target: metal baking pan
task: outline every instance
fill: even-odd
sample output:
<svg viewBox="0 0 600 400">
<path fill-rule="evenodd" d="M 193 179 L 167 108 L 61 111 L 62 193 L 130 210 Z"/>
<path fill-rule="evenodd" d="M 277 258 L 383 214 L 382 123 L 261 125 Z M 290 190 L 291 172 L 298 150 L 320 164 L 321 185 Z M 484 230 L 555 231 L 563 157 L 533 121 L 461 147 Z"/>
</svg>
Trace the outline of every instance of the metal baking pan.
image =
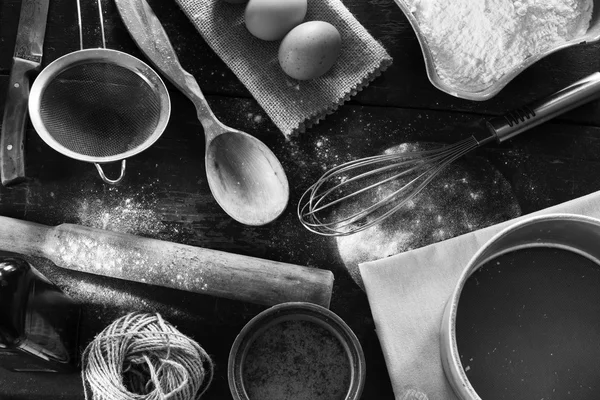
<svg viewBox="0 0 600 400">
<path fill-rule="evenodd" d="M 489 240 L 474 256 L 467 265 L 446 305 L 441 327 L 441 358 L 446 377 L 459 399 L 468 400 L 522 398 L 563 398 L 572 396 L 581 399 L 598 398 L 600 391 L 600 342 L 596 339 L 600 333 L 600 220 L 573 214 L 552 214 L 526 219 L 508 227 Z M 529 256 L 510 266 L 500 263 L 508 257 L 514 257 L 520 252 Z M 569 255 L 571 262 L 558 259 L 561 252 Z M 478 349 L 466 355 L 465 348 Z M 537 271 L 529 276 L 527 271 Z"/>
</svg>

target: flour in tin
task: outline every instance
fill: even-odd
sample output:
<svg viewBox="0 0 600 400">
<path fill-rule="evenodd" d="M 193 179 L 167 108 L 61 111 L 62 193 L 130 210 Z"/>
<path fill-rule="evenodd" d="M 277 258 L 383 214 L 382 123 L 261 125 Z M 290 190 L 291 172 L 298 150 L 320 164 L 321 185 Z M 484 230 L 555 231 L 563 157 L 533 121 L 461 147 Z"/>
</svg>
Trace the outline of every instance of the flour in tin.
<svg viewBox="0 0 600 400">
<path fill-rule="evenodd" d="M 442 81 L 458 89 L 470 91 L 484 90 L 503 76 L 520 65 L 528 58 L 544 52 L 549 49 L 585 34 L 589 26 L 592 14 L 593 0 L 407 0 L 403 0 L 415 17 L 434 58 L 437 72 Z"/>
</svg>

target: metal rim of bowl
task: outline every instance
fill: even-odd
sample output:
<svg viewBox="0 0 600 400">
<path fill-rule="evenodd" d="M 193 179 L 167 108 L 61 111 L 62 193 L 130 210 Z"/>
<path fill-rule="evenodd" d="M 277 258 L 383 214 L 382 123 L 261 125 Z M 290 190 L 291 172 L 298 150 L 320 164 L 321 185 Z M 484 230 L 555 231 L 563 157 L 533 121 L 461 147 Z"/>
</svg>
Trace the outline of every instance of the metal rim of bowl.
<svg viewBox="0 0 600 400">
<path fill-rule="evenodd" d="M 106 163 L 120 161 L 133 156 L 145 150 L 157 141 L 165 130 L 168 123 L 171 111 L 171 105 L 169 93 L 164 82 L 154 70 L 141 60 L 131 55 L 117 50 L 100 48 L 101 49 L 85 49 L 72 52 L 61 57 L 48 64 L 38 75 L 31 88 L 28 106 L 29 113 L 32 124 L 41 139 L 52 148 L 62 154 L 76 160 L 97 163 Z M 69 68 L 77 65 L 92 62 L 105 62 L 120 66 L 134 72 L 145 81 L 156 91 L 160 101 L 160 113 L 157 125 L 151 135 L 140 145 L 126 152 L 110 156 L 102 157 L 89 156 L 75 152 L 65 147 L 56 141 L 46 128 L 40 115 L 42 95 L 48 84 L 59 74 Z"/>
<path fill-rule="evenodd" d="M 540 60 L 556 52 L 572 46 L 596 42 L 600 40 L 600 33 L 573 39 L 560 45 L 552 47 L 544 52 L 528 58 L 520 66 L 505 74 L 498 80 L 483 90 L 477 91 L 468 91 L 459 89 L 445 83 L 438 75 L 435 62 L 433 56 L 416 18 L 403 0 L 394 0 L 409 22 L 418 40 L 424 59 L 427 77 L 433 86 L 443 92 L 458 98 L 476 101 L 483 101 L 488 100 L 496 95 L 510 82 L 518 75 L 526 69 Z"/>
<path fill-rule="evenodd" d="M 363 351 L 358 338 L 345 322 L 337 315 L 328 309 L 312 303 L 302 302 L 289 302 L 276 305 L 263 311 L 250 320 L 243 328 L 237 336 L 230 351 L 228 361 L 228 381 L 231 394 L 235 400 L 251 400 L 244 389 L 242 375 L 242 366 L 247 352 L 255 337 L 272 325 L 283 320 L 305 320 L 314 322 L 325 328 L 337 338 L 345 350 L 348 357 L 351 369 L 350 384 L 344 400 L 359 400 L 363 390 L 366 373 L 366 363 Z"/>
<path fill-rule="evenodd" d="M 467 280 L 472 273 L 488 261 L 503 254 L 523 248 L 540 247 L 549 247 L 562 248 L 579 253 L 587 258 L 591 258 L 588 253 L 575 247 L 552 242 L 534 241 L 518 246 L 508 247 L 497 252 L 493 247 L 519 233 L 522 230 L 539 224 L 541 227 L 545 223 L 557 221 L 567 224 L 571 223 L 571 227 L 575 224 L 585 225 L 596 231 L 600 238 L 600 219 L 574 214 L 556 213 L 527 218 L 505 228 L 486 242 L 471 259 L 463 271 L 445 307 L 440 329 L 441 359 L 443 368 L 447 379 L 459 399 L 464 400 L 482 400 L 468 380 L 461 362 L 456 337 L 456 321 L 459 299 Z M 600 260 L 593 259 L 596 263 L 600 264 Z M 541 236 L 545 233 L 540 231 Z"/>
</svg>

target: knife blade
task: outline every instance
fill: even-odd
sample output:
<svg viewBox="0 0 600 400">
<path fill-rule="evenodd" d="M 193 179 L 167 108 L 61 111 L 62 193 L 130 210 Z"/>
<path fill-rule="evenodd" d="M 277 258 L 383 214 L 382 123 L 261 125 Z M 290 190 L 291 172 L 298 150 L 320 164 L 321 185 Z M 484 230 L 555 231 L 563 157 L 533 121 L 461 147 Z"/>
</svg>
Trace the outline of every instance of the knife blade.
<svg viewBox="0 0 600 400">
<path fill-rule="evenodd" d="M 41 66 L 43 48 L 49 4 L 49 0 L 22 0 L 13 59 L 0 135 L 0 175 L 2 184 L 6 186 L 25 181 L 24 141 L 31 73 L 39 70 Z"/>
</svg>

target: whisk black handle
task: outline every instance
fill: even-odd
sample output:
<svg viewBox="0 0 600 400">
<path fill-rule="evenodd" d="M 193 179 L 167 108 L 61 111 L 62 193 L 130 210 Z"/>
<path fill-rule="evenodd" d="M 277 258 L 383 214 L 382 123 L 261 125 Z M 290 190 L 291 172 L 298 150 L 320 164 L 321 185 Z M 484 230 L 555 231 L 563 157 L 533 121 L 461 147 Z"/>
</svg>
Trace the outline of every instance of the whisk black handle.
<svg viewBox="0 0 600 400">
<path fill-rule="evenodd" d="M 600 72 L 596 72 L 547 97 L 522 108 L 514 110 L 503 115 L 489 120 L 488 125 L 495 135 L 496 139 L 500 142 L 507 140 L 527 130 L 561 114 L 595 99 L 600 98 Z"/>
</svg>

